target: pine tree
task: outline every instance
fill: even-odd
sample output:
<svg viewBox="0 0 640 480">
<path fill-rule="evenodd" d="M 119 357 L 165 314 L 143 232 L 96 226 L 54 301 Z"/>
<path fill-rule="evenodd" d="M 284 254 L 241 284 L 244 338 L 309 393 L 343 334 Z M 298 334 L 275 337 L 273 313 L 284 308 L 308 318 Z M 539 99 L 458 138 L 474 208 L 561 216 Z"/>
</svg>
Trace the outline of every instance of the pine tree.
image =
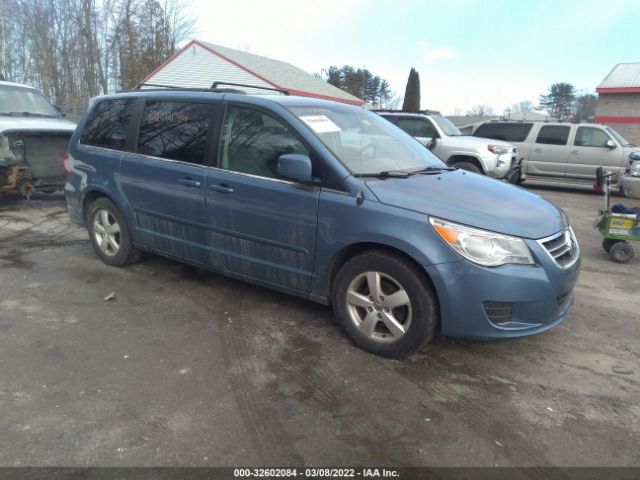
<svg viewBox="0 0 640 480">
<path fill-rule="evenodd" d="M 575 88 L 571 83 L 559 82 L 551 85 L 547 94 L 541 95 L 539 101 L 540 105 L 539 108 L 546 110 L 551 116 L 556 118 L 559 120 L 569 120 L 573 113 L 573 109 L 575 98 Z"/>
<path fill-rule="evenodd" d="M 418 72 L 415 68 L 411 68 L 408 79 L 405 93 L 404 102 L 402 108 L 403 111 L 416 111 L 420 110 L 420 81 Z"/>
</svg>

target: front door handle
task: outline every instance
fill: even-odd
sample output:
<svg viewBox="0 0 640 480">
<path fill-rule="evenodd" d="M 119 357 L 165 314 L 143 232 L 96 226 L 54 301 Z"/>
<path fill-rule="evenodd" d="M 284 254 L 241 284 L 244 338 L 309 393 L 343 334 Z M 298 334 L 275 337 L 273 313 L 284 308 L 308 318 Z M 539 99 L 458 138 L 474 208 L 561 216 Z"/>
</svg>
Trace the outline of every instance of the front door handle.
<svg viewBox="0 0 640 480">
<path fill-rule="evenodd" d="M 178 182 L 186 186 L 193 187 L 200 187 L 201 183 L 188 177 L 184 178 L 182 178 L 178 180 Z"/>
<path fill-rule="evenodd" d="M 579 150 L 575 149 L 576 150 L 572 150 L 571 153 L 576 155 L 579 154 Z"/>
<path fill-rule="evenodd" d="M 217 185 L 213 184 L 212 184 L 208 186 L 210 190 L 223 193 L 233 193 L 233 188 L 230 187 L 224 184 Z"/>
</svg>

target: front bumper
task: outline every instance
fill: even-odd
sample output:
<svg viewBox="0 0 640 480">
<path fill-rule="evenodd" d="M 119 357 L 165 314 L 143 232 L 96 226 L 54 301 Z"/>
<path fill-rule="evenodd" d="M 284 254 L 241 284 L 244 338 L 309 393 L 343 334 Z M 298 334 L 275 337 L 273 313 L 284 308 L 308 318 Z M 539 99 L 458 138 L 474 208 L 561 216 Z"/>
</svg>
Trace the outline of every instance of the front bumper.
<svg viewBox="0 0 640 480">
<path fill-rule="evenodd" d="M 518 159 L 512 152 L 509 152 L 504 154 L 498 155 L 484 161 L 486 165 L 494 164 L 497 165 L 493 168 L 487 168 L 486 175 L 496 179 L 502 179 L 507 177 L 512 168 L 514 163 L 517 163 Z"/>
<path fill-rule="evenodd" d="M 432 280 L 439 298 L 442 334 L 455 337 L 478 339 L 495 339 L 520 337 L 543 332 L 557 325 L 567 317 L 573 303 L 573 291 L 579 275 L 580 259 L 567 269 L 560 268 L 536 241 L 526 240 L 536 260 L 536 265 L 506 265 L 494 268 L 482 267 L 466 260 L 424 267 Z M 491 320 L 486 309 L 486 303 L 510 305 L 511 321 L 507 323 L 499 323 Z"/>
<path fill-rule="evenodd" d="M 627 174 L 622 177 L 621 182 L 621 191 L 625 196 L 633 198 L 640 198 L 640 177 L 636 176 L 632 176 Z"/>
</svg>

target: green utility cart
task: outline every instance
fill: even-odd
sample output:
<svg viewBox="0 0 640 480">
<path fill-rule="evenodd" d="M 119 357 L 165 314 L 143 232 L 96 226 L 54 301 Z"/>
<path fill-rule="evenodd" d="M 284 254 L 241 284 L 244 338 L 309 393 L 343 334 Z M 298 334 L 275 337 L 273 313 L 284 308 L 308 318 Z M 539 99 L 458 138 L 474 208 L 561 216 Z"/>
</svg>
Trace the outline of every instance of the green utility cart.
<svg viewBox="0 0 640 480">
<path fill-rule="evenodd" d="M 618 263 L 626 263 L 634 257 L 635 251 L 630 241 L 640 241 L 640 222 L 638 218 L 638 214 L 618 213 L 612 212 L 610 208 L 610 178 L 613 174 L 598 167 L 598 184 L 602 186 L 605 202 L 604 209 L 599 210 L 599 216 L 595 223 L 595 227 L 599 229 L 603 237 L 602 247 L 609 255 L 612 260 Z"/>
</svg>

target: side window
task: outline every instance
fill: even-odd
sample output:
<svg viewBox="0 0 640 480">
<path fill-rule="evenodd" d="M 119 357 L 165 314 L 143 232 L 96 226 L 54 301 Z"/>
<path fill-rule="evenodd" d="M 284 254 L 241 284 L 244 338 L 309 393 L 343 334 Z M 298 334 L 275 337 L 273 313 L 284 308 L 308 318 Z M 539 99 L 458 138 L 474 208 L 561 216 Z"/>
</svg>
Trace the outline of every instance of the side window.
<svg viewBox="0 0 640 480">
<path fill-rule="evenodd" d="M 474 136 L 510 142 L 523 142 L 527 137 L 533 125 L 532 123 L 485 123 L 479 127 L 474 133 Z"/>
<path fill-rule="evenodd" d="M 428 119 L 408 118 L 399 117 L 397 125 L 408 134 L 415 137 L 433 137 L 437 135 L 436 130 Z"/>
<path fill-rule="evenodd" d="M 607 141 L 611 139 L 604 131 L 598 128 L 588 127 L 578 127 L 575 139 L 574 146 L 580 146 L 606 148 Z"/>
<path fill-rule="evenodd" d="M 570 126 L 562 126 L 546 125 L 541 127 L 536 140 L 536 143 L 540 144 L 561 145 L 566 145 L 568 138 L 570 130 Z"/>
<path fill-rule="evenodd" d="M 124 150 L 126 145 L 127 133 L 132 111 L 133 99 L 123 99 L 119 100 L 106 100 L 99 103 L 89 115 L 80 138 L 80 143 L 82 144 L 108 148 L 116 150 Z"/>
<path fill-rule="evenodd" d="M 288 153 L 292 153 L 309 155 L 308 151 L 302 144 L 283 124 L 271 117 L 253 109 L 229 106 L 225 116 L 218 167 L 234 171 L 271 178 L 279 178 L 277 171 L 277 162 L 280 155 Z"/>
<path fill-rule="evenodd" d="M 205 147 L 209 123 L 211 116 L 211 104 L 201 103 L 149 101 L 145 105 L 141 120 L 138 138 L 137 152 L 141 154 L 196 164 L 203 164 Z"/>
</svg>

